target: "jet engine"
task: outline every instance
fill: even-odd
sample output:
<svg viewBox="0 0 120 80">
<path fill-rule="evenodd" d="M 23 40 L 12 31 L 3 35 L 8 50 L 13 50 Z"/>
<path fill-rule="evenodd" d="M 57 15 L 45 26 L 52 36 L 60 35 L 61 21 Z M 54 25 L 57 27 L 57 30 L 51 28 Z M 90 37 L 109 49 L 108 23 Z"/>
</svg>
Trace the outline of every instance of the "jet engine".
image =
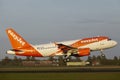
<svg viewBox="0 0 120 80">
<path fill-rule="evenodd" d="M 90 49 L 88 48 L 80 48 L 82 49 L 78 49 L 78 55 L 79 57 L 83 56 L 87 56 L 90 55 Z"/>
</svg>

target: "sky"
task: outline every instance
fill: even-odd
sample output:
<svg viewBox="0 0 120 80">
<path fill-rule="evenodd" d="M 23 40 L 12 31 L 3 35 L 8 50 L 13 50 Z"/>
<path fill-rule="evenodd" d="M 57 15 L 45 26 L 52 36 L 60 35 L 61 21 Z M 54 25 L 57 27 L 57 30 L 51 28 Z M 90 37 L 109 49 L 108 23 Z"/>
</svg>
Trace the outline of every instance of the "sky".
<svg viewBox="0 0 120 80">
<path fill-rule="evenodd" d="M 89 37 L 100 36 L 107 36 L 117 41 L 118 45 L 114 48 L 103 51 L 105 52 L 107 57 L 110 58 L 114 56 L 120 56 L 120 44 L 119 46 L 120 39 L 120 35 L 119 37 L 120 31 L 120 0 L 0 0 L 0 59 L 2 59 L 6 56 L 10 56 L 11 58 L 11 55 L 5 54 L 8 49 L 12 49 L 7 36 L 5 32 L 6 28 L 10 27 L 14 29 L 26 40 L 30 43 L 33 44 L 37 44 L 48 43 L 58 41 L 62 41 L 78 39 Z M 101 53 L 99 52 L 90 53 L 93 55 Z"/>
</svg>

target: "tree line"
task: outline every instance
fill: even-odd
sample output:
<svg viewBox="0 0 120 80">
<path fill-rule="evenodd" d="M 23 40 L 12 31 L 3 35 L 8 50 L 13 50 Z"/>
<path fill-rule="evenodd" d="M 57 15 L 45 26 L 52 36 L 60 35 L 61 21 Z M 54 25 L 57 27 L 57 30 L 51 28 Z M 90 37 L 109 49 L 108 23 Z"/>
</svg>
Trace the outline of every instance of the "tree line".
<svg viewBox="0 0 120 80">
<path fill-rule="evenodd" d="M 113 59 L 107 59 L 106 56 L 96 56 L 92 55 L 94 56 L 88 56 L 87 60 L 86 61 L 86 62 L 90 62 L 90 65 L 97 65 L 98 64 L 102 66 L 103 65 L 111 65 L 120 66 L 120 55 L 119 57 L 115 56 L 114 55 Z M 25 59 L 19 58 L 16 56 L 15 55 L 13 59 L 12 59 L 7 56 L 5 58 L 0 61 L 0 67 L 11 66 L 22 66 L 22 62 L 25 61 L 44 61 L 42 60 L 38 59 L 40 60 L 36 59 L 34 58 L 36 57 L 26 57 Z M 53 57 L 49 57 L 48 60 L 49 61 L 51 61 L 55 64 L 59 64 L 61 66 L 65 66 L 65 62 L 63 61 L 64 57 L 61 56 L 57 58 L 57 59 Z M 70 57 L 70 61 L 73 62 L 78 62 L 83 61 L 79 58 L 81 57 L 76 57 L 74 58 Z"/>
</svg>

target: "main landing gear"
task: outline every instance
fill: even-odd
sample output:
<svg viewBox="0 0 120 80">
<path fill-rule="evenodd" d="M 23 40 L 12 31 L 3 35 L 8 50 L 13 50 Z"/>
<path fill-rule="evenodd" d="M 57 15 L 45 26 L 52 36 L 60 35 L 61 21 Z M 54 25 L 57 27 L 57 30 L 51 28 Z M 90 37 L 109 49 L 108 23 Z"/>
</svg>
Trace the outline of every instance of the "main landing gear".
<svg viewBox="0 0 120 80">
<path fill-rule="evenodd" d="M 65 55 L 63 60 L 65 61 L 63 62 L 69 62 L 70 60 L 70 56 L 66 55 Z"/>
<path fill-rule="evenodd" d="M 70 60 L 71 59 L 68 58 L 64 59 L 64 62 L 69 62 Z"/>
<path fill-rule="evenodd" d="M 105 55 L 103 52 L 103 50 L 100 50 L 101 54 L 101 57 L 104 57 Z"/>
</svg>

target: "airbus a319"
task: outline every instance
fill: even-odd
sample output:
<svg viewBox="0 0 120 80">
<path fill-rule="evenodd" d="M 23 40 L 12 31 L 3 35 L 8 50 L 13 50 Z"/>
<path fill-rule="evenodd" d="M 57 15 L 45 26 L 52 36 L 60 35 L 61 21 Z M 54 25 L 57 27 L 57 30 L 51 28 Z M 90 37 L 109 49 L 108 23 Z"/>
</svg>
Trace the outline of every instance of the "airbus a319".
<svg viewBox="0 0 120 80">
<path fill-rule="evenodd" d="M 92 51 L 100 51 L 102 52 L 103 50 L 111 48 L 116 46 L 117 44 L 117 42 L 116 41 L 111 39 L 108 37 L 104 36 L 100 36 L 88 38 L 79 39 L 75 40 L 72 40 L 60 42 L 55 42 L 46 44 L 34 45 L 30 44 L 25 40 L 17 33 L 11 28 L 7 28 L 9 29 L 6 29 L 6 33 L 7 33 L 9 39 L 12 46 L 12 49 L 8 50 L 7 53 L 8 54 L 12 54 L 22 56 L 29 56 L 38 57 L 55 56 L 63 56 L 65 57 L 65 61 L 69 61 L 69 57 L 72 56 L 78 57 L 89 56 Z"/>
</svg>

